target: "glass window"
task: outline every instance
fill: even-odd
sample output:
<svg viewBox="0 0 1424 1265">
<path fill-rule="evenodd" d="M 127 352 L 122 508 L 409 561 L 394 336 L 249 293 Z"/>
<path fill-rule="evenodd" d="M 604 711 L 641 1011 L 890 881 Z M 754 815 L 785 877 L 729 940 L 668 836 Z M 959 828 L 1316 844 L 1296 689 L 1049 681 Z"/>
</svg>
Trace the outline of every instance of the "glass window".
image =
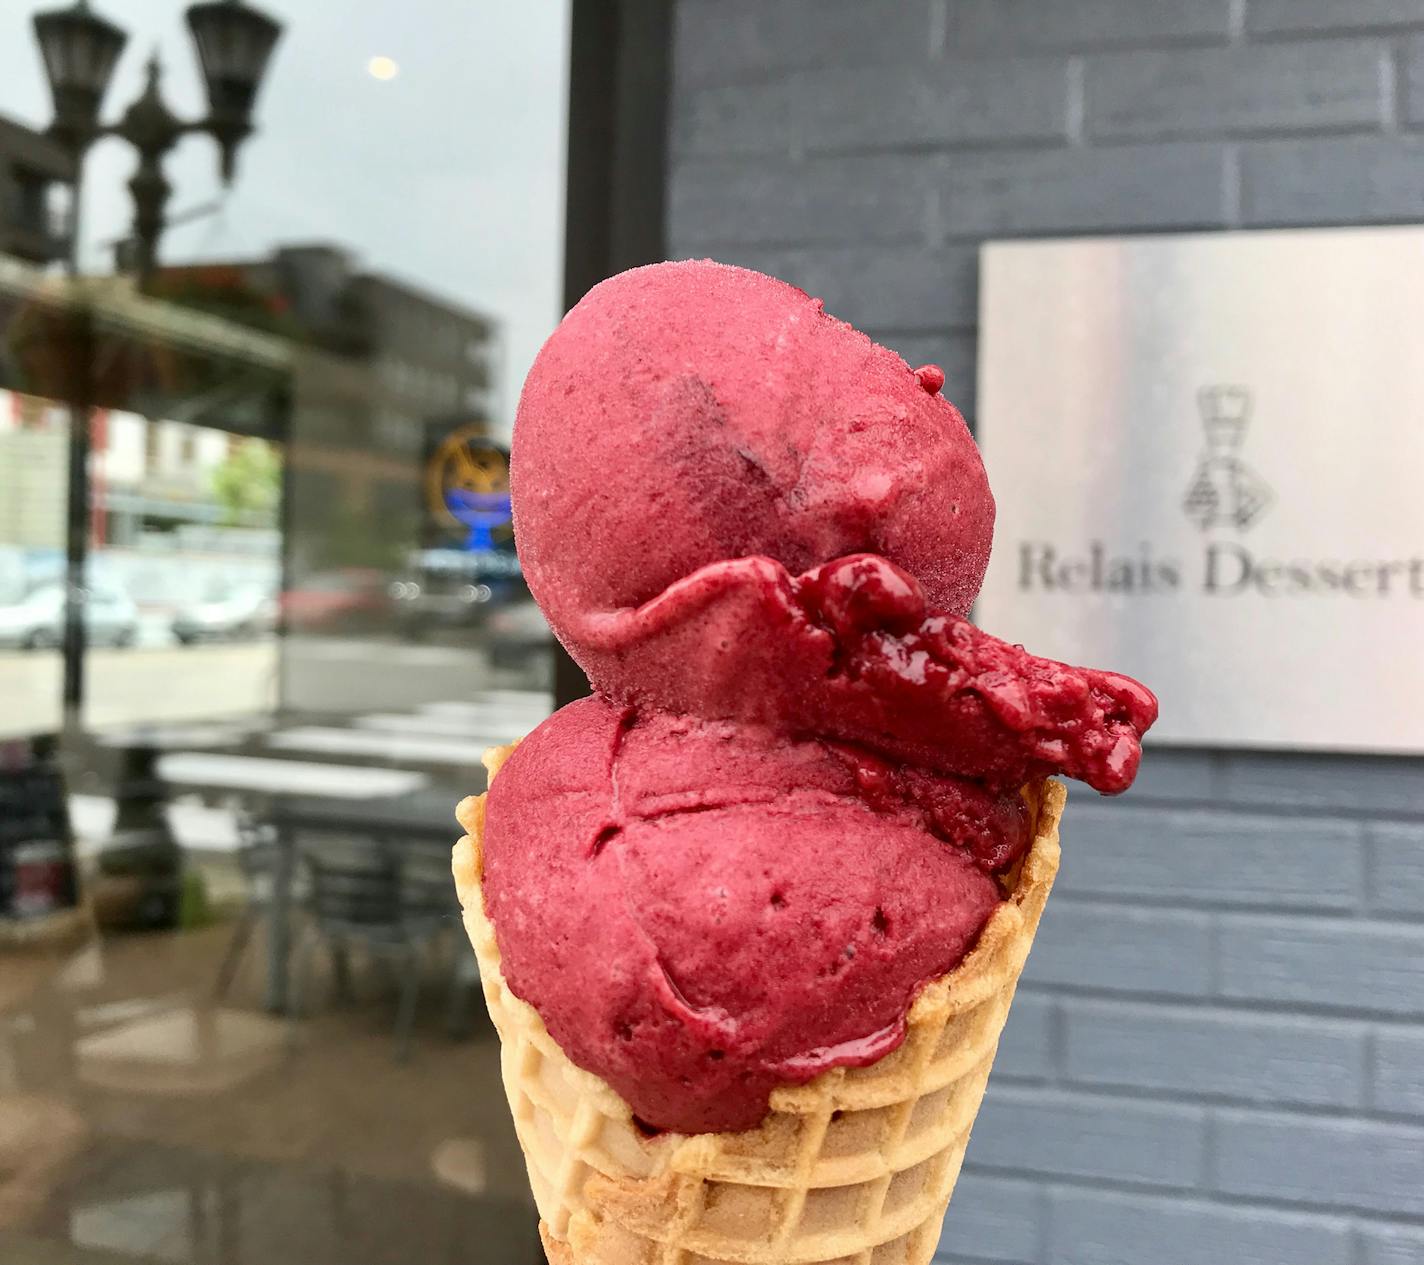
<svg viewBox="0 0 1424 1265">
<path fill-rule="evenodd" d="M 284 1265 L 315 1261 L 534 1262 L 536 1226 L 449 877 L 454 805 L 484 788 L 483 749 L 519 738 L 550 712 L 551 639 L 519 571 L 508 507 L 508 444 L 518 383 L 561 311 L 568 0 L 492 5 L 246 0 L 218 5 L 47 2 L 0 6 L 0 1174 L 19 1174 L 20 1200 L 0 1201 L 0 1237 L 23 1258 Z M 31 19 L 60 8 L 96 42 L 123 31 L 98 118 L 138 137 L 101 136 L 77 155 L 55 107 Z M 189 22 L 250 22 L 258 10 L 281 26 L 253 94 L 252 131 L 225 150 L 204 126 L 209 103 Z M 374 927 L 340 945 L 312 895 L 323 866 L 373 890 Z M 274 28 L 259 25 L 231 44 L 210 30 L 204 50 L 228 49 L 230 76 Z M 16 988 L 6 933 L 18 924 L 52 951 L 27 957 Z M 413 981 L 420 986 L 410 1031 L 393 1022 Z M 155 95 L 187 126 L 181 142 L 164 126 Z M 79 236 L 68 242 L 77 187 Z M 502 347 L 497 380 L 486 348 Z"/>
</svg>

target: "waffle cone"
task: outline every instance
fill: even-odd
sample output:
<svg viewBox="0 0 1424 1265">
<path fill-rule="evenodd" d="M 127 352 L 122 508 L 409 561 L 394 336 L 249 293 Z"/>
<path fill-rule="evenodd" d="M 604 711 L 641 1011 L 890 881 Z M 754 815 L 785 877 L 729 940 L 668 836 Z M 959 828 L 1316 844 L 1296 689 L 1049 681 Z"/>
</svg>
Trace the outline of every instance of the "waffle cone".
<svg viewBox="0 0 1424 1265">
<path fill-rule="evenodd" d="M 453 870 L 491 1016 L 501 1038 L 502 1076 L 537 1204 L 546 1251 L 552 1265 L 924 1265 L 931 1261 L 1012 997 L 1059 863 L 1058 823 L 1066 792 L 1052 780 L 1024 791 L 1037 821 L 1032 846 L 1012 881 L 1010 897 L 991 915 L 975 948 L 954 971 L 923 988 L 909 1012 L 908 1036 L 901 1047 L 869 1067 L 831 1070 L 808 1084 L 774 1090 L 769 1114 L 758 1128 L 744 1133 L 645 1137 L 634 1124 L 632 1110 L 606 1082 L 570 1062 L 532 1007 L 512 994 L 502 977 L 500 955 L 480 894 L 484 796 L 465 799 L 456 814 L 467 833 L 454 848 Z M 500 748 L 485 756 L 492 779 L 512 748 Z"/>
</svg>

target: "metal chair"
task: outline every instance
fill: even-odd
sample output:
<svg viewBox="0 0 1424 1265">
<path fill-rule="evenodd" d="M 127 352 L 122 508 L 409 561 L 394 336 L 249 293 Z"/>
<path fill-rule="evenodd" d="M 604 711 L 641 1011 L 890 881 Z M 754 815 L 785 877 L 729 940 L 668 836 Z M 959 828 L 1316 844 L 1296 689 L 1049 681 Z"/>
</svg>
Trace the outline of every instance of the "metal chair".
<svg viewBox="0 0 1424 1265">
<path fill-rule="evenodd" d="M 396 1023 L 396 1054 L 401 1062 L 409 1057 L 411 1035 L 419 994 L 424 956 L 446 928 L 445 918 L 409 905 L 404 898 L 400 859 L 384 838 L 344 842 L 340 847 L 306 849 L 302 855 L 310 880 L 310 921 L 299 937 L 293 955 L 289 1014 L 291 1043 L 295 1045 L 309 982 L 311 958 L 318 944 L 324 942 L 336 962 L 354 944 L 371 955 L 394 963 L 399 987 Z"/>
<path fill-rule="evenodd" d="M 219 969 L 215 987 L 215 997 L 220 1001 L 226 996 L 256 924 L 265 916 L 272 897 L 272 875 L 279 841 L 275 827 L 257 818 L 248 808 L 240 807 L 236 811 L 238 842 L 237 860 L 247 888 L 246 903 L 235 925 Z"/>
<path fill-rule="evenodd" d="M 433 847 L 417 843 L 404 851 L 402 858 L 402 900 L 409 914 L 438 923 L 442 952 L 448 954 L 448 976 L 445 1030 L 453 1038 L 467 1036 L 475 1028 L 471 1016 L 483 1009 L 476 1004 L 480 981 L 477 962 L 464 931 L 461 907 L 450 876 L 449 848 L 445 846 Z"/>
</svg>

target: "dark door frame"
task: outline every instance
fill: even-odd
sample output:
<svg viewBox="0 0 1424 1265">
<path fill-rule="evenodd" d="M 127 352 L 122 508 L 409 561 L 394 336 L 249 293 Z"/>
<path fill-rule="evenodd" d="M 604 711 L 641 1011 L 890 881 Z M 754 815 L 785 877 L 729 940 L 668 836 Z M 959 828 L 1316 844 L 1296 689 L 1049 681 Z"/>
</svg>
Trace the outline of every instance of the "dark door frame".
<svg viewBox="0 0 1424 1265">
<path fill-rule="evenodd" d="M 571 0 L 570 60 L 564 282 L 564 309 L 574 306 L 594 284 L 627 268 L 662 260 L 666 250 L 664 222 L 674 0 Z M 589 693 L 584 672 L 556 644 L 554 683 L 556 707 Z"/>
</svg>

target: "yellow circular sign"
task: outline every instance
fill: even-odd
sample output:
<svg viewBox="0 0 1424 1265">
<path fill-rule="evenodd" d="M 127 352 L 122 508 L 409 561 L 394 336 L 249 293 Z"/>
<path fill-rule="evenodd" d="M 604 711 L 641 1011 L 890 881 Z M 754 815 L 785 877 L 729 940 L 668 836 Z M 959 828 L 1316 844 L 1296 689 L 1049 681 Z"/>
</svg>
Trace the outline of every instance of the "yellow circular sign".
<svg viewBox="0 0 1424 1265">
<path fill-rule="evenodd" d="M 491 443 L 478 426 L 467 426 L 454 431 L 443 440 L 432 455 L 427 466 L 425 485 L 427 504 L 431 515 L 455 527 L 470 527 L 470 513 L 476 505 L 480 510 L 479 517 L 487 522 L 489 513 L 498 515 L 507 502 L 509 487 L 509 468 L 507 455 Z"/>
</svg>

